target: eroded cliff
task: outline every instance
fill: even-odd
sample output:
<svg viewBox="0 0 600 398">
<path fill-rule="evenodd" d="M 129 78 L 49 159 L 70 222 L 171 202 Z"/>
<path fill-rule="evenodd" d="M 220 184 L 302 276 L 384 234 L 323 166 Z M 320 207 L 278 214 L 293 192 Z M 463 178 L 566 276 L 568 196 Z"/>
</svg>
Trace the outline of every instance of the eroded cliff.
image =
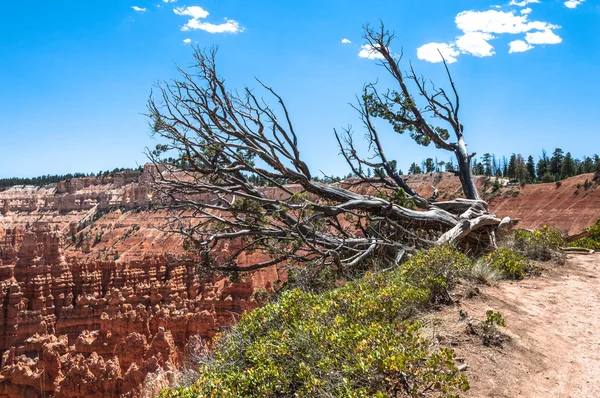
<svg viewBox="0 0 600 398">
<path fill-rule="evenodd" d="M 76 179 L 41 188 L 16 187 L 0 193 L 0 351 L 2 355 L 0 374 L 0 397 L 91 397 L 139 397 L 147 375 L 158 370 L 181 367 L 189 352 L 237 319 L 241 313 L 257 306 L 256 291 L 272 290 L 279 277 L 275 269 L 263 270 L 234 283 L 227 279 L 200 279 L 195 264 L 186 261 L 181 239 L 161 232 L 164 214 L 150 210 L 152 197 L 145 184 L 150 178 L 147 168 L 142 175 L 125 173 L 113 177 Z M 501 217 L 508 216 L 520 218 L 520 226 L 534 228 L 546 224 L 572 234 L 593 224 L 600 215 L 600 192 L 592 174 L 565 180 L 558 188 L 556 184 L 494 187 L 494 179 L 477 178 L 478 185 L 491 201 L 491 209 Z M 460 181 L 450 173 L 409 176 L 407 182 L 425 196 L 433 195 L 433 184 L 439 191 L 439 201 L 461 196 Z M 352 189 L 368 191 L 365 187 L 356 186 Z"/>
<path fill-rule="evenodd" d="M 146 375 L 157 370 L 179 367 L 184 360 L 191 337 L 194 344 L 198 343 L 196 335 L 207 341 L 223 327 L 232 323 L 241 313 L 256 306 L 255 292 L 260 289 L 270 289 L 277 276 L 276 270 L 264 270 L 236 283 L 225 280 L 200 279 L 194 264 L 180 260 L 185 256 L 180 238 L 166 236 L 160 229 L 162 214 L 146 210 L 151 198 L 139 177 L 124 174 L 113 178 L 98 179 L 94 178 L 76 179 L 46 188 L 16 187 L 0 193 L 0 350 L 3 354 L 0 373 L 0 397 L 29 397 L 44 396 L 67 397 L 90 397 L 139 396 Z"/>
</svg>

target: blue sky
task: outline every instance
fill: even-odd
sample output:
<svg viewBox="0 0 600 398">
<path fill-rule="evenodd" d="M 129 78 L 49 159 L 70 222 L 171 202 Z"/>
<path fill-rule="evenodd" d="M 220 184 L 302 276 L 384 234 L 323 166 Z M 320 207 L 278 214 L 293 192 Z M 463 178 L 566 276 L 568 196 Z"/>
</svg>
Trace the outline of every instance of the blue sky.
<svg viewBox="0 0 600 398">
<path fill-rule="evenodd" d="M 0 177 L 89 172 L 144 164 L 143 148 L 156 145 L 148 135 L 147 119 L 142 115 L 153 83 L 176 77 L 175 63 L 185 67 L 191 60 L 192 44 L 202 47 L 219 46 L 218 66 L 230 87 L 255 86 L 255 75 L 277 90 L 287 102 L 300 137 L 302 151 L 312 169 L 340 175 L 349 172 L 338 154 L 332 130 L 352 123 L 360 136 L 360 125 L 350 105 L 365 82 L 378 80 L 381 87 L 392 84 L 376 61 L 360 57 L 362 24 L 383 22 L 397 34 L 391 50 L 404 50 L 404 67 L 411 61 L 419 72 L 438 83 L 444 82 L 443 69 L 437 58 L 437 48 L 443 50 L 462 96 L 462 116 L 470 151 L 509 155 L 513 152 L 538 155 L 543 147 L 549 151 L 558 146 L 578 157 L 600 152 L 600 80 L 597 73 L 600 60 L 600 7 L 596 1 L 559 0 L 487 1 L 402 0 L 377 2 L 330 0 L 283 1 L 279 0 L 101 1 L 62 0 L 57 2 L 39 1 L 0 1 Z M 384 139 L 390 153 L 405 171 L 410 163 L 429 157 L 450 158 L 446 153 L 415 145 L 408 136 L 389 135 Z"/>
</svg>

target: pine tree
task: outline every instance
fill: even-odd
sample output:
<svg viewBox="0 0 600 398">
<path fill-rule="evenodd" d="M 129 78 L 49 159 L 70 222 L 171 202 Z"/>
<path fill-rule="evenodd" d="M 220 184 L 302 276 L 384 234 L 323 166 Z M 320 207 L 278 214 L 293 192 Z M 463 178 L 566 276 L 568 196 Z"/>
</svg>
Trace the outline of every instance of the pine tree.
<svg viewBox="0 0 600 398">
<path fill-rule="evenodd" d="M 537 174 L 538 180 L 542 180 L 544 176 L 548 173 L 549 165 L 549 160 L 547 154 L 545 150 L 542 150 L 542 155 L 537 164 Z"/>
<path fill-rule="evenodd" d="M 487 176 L 492 176 L 492 155 L 488 153 L 485 153 L 482 157 L 482 162 L 484 169 L 484 174 Z"/>
<path fill-rule="evenodd" d="M 576 167 L 570 152 L 567 152 L 563 159 L 562 158 L 560 174 L 561 178 L 567 178 L 572 176 L 575 175 L 576 171 Z"/>
<path fill-rule="evenodd" d="M 533 157 L 530 155 L 528 158 L 526 168 L 527 166 L 528 177 L 527 181 L 531 183 L 531 182 L 535 181 L 536 177 L 535 169 L 535 165 Z"/>
<path fill-rule="evenodd" d="M 507 170 L 507 176 L 512 179 L 516 178 L 516 155 L 513 153 L 510 158 Z"/>
<path fill-rule="evenodd" d="M 424 162 L 424 167 L 425 173 L 432 173 L 435 169 L 435 164 L 433 159 L 431 158 L 427 158 Z"/>
<path fill-rule="evenodd" d="M 556 176 L 560 176 L 561 174 L 561 170 L 563 159 L 564 159 L 563 150 L 559 148 L 556 148 L 553 153 L 551 160 L 550 158 L 549 172 L 555 175 Z"/>
<path fill-rule="evenodd" d="M 420 166 L 414 162 L 413 162 L 409 168 L 408 170 L 408 174 L 422 174 L 422 170 Z"/>
</svg>

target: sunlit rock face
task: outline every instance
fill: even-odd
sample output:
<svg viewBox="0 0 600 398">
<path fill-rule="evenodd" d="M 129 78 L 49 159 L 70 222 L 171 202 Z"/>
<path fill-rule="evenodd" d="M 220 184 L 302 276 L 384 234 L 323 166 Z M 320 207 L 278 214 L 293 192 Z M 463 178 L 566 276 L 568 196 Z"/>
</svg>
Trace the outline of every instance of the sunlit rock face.
<svg viewBox="0 0 600 398">
<path fill-rule="evenodd" d="M 180 238 L 166 236 L 160 229 L 163 214 L 145 210 L 152 198 L 142 181 L 147 177 L 147 170 L 141 176 L 127 173 L 108 178 L 81 178 L 42 188 L 16 187 L 0 193 L 0 350 L 1 358 L 0 381 L 0 397 L 93 397 L 140 396 L 146 375 L 161 369 L 176 369 L 184 363 L 189 344 L 198 344 L 198 335 L 206 342 L 224 327 L 231 324 L 244 312 L 257 306 L 253 293 L 259 289 L 271 290 L 278 276 L 274 269 L 263 270 L 235 284 L 225 280 L 200 280 L 193 263 L 180 260 L 185 257 Z"/>
<path fill-rule="evenodd" d="M 186 354 L 201 340 L 208 341 L 220 330 L 236 321 L 243 312 L 256 307 L 255 292 L 264 289 L 270 292 L 280 277 L 275 269 L 267 269 L 256 273 L 237 283 L 221 279 L 200 280 L 193 263 L 180 260 L 186 257 L 180 238 L 166 235 L 161 231 L 164 214 L 147 210 L 153 198 L 144 183 L 150 180 L 151 170 L 148 166 L 142 174 L 125 173 L 112 177 L 74 179 L 45 187 L 15 187 L 0 193 L 0 397 L 139 397 L 147 375 L 160 370 L 178 369 L 186 360 Z M 574 233 L 593 224 L 599 216 L 600 194 L 596 184 L 574 196 L 577 186 L 593 179 L 593 174 L 566 179 L 558 189 L 555 183 L 523 186 L 507 186 L 494 193 L 490 206 L 497 215 L 521 218 L 519 226 L 534 228 L 547 224 L 560 230 Z M 460 180 L 451 173 L 408 176 L 408 183 L 424 196 L 432 196 L 435 185 L 439 192 L 439 201 L 461 196 Z M 479 190 L 489 192 L 491 183 L 482 177 L 477 177 Z M 345 185 L 364 194 L 371 192 L 367 186 Z M 267 196 L 278 198 L 280 193 L 272 188 L 266 188 Z M 261 260 L 248 255 L 243 257 L 243 264 Z M 290 190 L 297 193 L 301 187 L 291 185 Z"/>
</svg>

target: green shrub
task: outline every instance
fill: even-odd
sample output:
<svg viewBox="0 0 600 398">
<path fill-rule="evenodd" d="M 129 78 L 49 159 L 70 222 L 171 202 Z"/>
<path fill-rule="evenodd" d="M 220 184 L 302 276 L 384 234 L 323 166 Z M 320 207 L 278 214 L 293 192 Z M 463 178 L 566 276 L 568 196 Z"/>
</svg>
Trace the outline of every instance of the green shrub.
<svg viewBox="0 0 600 398">
<path fill-rule="evenodd" d="M 557 231 L 547 226 L 546 226 L 532 232 L 520 229 L 516 230 L 514 235 L 515 239 L 515 249 L 520 253 L 528 258 L 543 261 L 548 261 L 552 259 L 561 259 L 560 248 L 565 246 L 566 242 L 563 236 Z"/>
<path fill-rule="evenodd" d="M 199 378 L 191 387 L 162 391 L 161 397 L 393 397 L 399 396 L 420 397 L 427 393 L 442 397 L 451 397 L 469 388 L 467 380 L 458 370 L 454 362 L 454 352 L 449 349 L 432 350 L 430 341 L 419 335 L 420 322 L 409 320 L 416 308 L 425 305 L 451 284 L 450 280 L 470 266 L 470 261 L 448 247 L 438 247 L 425 254 L 417 254 L 396 270 L 377 274 L 368 274 L 361 280 L 349 283 L 344 287 L 317 294 L 294 289 L 283 292 L 278 300 L 246 314 L 232 330 L 219 336 L 214 343 L 212 353 L 203 359 L 199 367 Z M 430 278 L 425 274 L 433 270 L 437 276 Z"/>
<path fill-rule="evenodd" d="M 481 336 L 483 345 L 488 346 L 495 346 L 502 347 L 503 342 L 506 340 L 507 336 L 500 331 L 497 327 L 506 327 L 506 323 L 501 313 L 490 310 L 486 311 L 486 319 L 482 321 L 475 319 L 470 319 L 467 323 L 467 333 Z M 466 319 L 466 313 L 462 314 Z"/>
<path fill-rule="evenodd" d="M 594 225 L 586 230 L 589 231 L 589 235 L 585 238 L 579 239 L 575 241 L 570 243 L 569 246 L 574 247 L 581 247 L 594 250 L 600 250 L 600 219 L 598 219 Z"/>
<path fill-rule="evenodd" d="M 405 280 L 412 285 L 426 289 L 429 293 L 429 302 L 443 301 L 444 302 L 449 300 L 449 296 L 447 290 L 453 287 L 458 278 L 466 274 L 472 267 L 472 262 L 463 254 L 455 250 L 450 245 L 443 245 L 432 249 L 427 252 L 420 252 L 415 255 L 407 263 L 403 264 L 401 272 Z"/>
<path fill-rule="evenodd" d="M 600 251 L 600 242 L 597 241 L 588 237 L 584 238 L 582 238 L 570 243 L 569 246 L 572 247 L 579 247 L 593 250 L 598 251 Z"/>
<path fill-rule="evenodd" d="M 511 279 L 522 279 L 530 267 L 526 258 L 513 249 L 504 248 L 500 248 L 486 256 L 485 261 L 487 263 L 494 269 L 501 273 L 503 277 Z"/>
<path fill-rule="evenodd" d="M 506 323 L 503 317 L 500 312 L 496 312 L 492 310 L 488 310 L 486 313 L 486 319 L 480 324 L 480 328 L 479 333 L 482 338 L 482 341 L 485 346 L 499 346 L 501 347 L 505 337 L 498 329 L 498 327 L 506 327 Z"/>
<path fill-rule="evenodd" d="M 494 310 L 488 310 L 486 313 L 486 319 L 483 323 L 489 327 L 493 326 L 497 326 L 506 327 L 506 323 L 501 313 L 493 311 Z"/>
<path fill-rule="evenodd" d="M 298 288 L 304 292 L 313 293 L 319 293 L 330 290 L 336 287 L 336 282 L 339 276 L 335 267 L 330 264 L 312 263 L 308 266 L 302 267 L 291 267 L 288 275 L 288 279 L 285 285 L 286 289 L 291 289 Z"/>
</svg>

